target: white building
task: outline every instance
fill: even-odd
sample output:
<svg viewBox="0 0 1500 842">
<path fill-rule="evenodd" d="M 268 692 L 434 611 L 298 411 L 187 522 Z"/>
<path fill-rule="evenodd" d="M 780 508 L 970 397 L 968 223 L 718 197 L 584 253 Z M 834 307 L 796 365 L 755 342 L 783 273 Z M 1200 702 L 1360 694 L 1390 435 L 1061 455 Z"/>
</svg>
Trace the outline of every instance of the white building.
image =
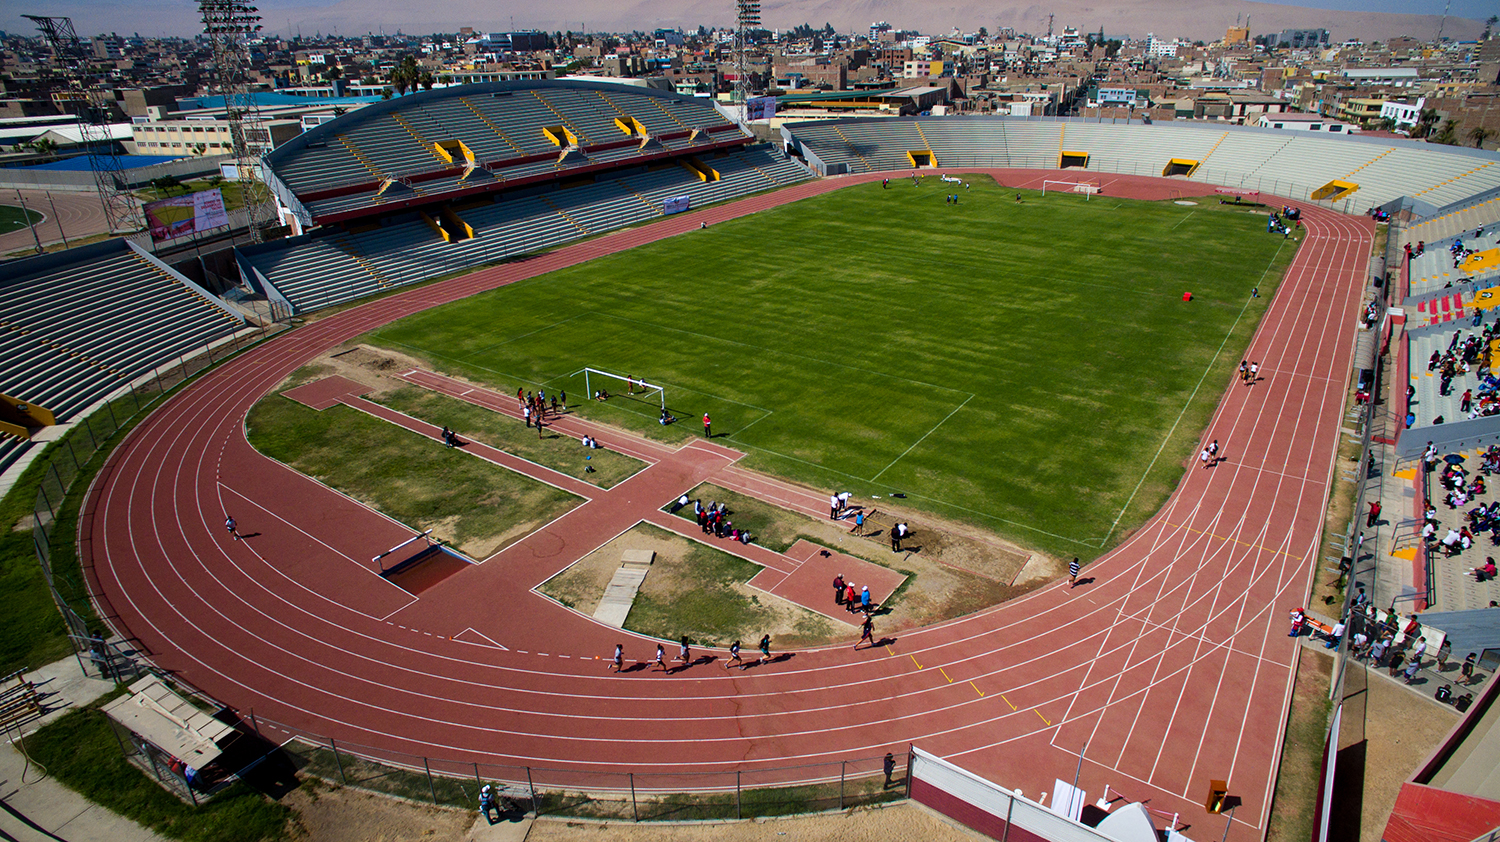
<svg viewBox="0 0 1500 842">
<path fill-rule="evenodd" d="M 1324 132 L 1332 134 L 1356 134 L 1360 130 L 1356 126 L 1316 114 L 1302 113 L 1268 113 L 1260 116 L 1257 125 L 1264 128 Z"/>
<path fill-rule="evenodd" d="M 1414 104 L 1394 101 L 1387 101 L 1382 105 L 1380 113 L 1381 119 L 1391 119 L 1397 128 L 1403 128 L 1415 125 L 1425 102 L 1425 97 L 1417 99 Z"/>
</svg>

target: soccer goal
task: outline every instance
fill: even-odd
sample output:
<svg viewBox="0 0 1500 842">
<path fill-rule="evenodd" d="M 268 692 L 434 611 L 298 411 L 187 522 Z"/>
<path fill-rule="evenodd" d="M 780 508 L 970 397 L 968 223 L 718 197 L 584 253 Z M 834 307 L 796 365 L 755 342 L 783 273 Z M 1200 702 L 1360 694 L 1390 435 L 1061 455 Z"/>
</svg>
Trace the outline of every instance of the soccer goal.
<svg viewBox="0 0 1500 842">
<path fill-rule="evenodd" d="M 1093 195 L 1102 192 L 1098 182 L 1055 180 L 1044 180 L 1042 190 L 1044 197 L 1050 188 L 1054 192 L 1070 192 L 1084 194 L 1086 201 Z"/>
<path fill-rule="evenodd" d="M 621 375 L 588 367 L 584 367 L 586 395 L 591 399 L 601 392 L 614 389 L 611 395 L 619 394 L 619 389 L 623 386 L 626 395 L 642 400 L 659 400 L 661 408 L 665 412 L 665 392 L 663 387 L 649 383 L 643 379 L 629 375 Z M 593 388 L 594 384 L 600 385 L 600 391 Z"/>
</svg>

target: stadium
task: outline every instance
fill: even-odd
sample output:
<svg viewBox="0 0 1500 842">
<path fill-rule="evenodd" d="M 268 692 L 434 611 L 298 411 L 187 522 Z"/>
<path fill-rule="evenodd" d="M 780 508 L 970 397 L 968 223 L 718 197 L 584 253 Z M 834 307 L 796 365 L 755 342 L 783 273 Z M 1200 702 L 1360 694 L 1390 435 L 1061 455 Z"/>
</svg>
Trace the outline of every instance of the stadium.
<svg viewBox="0 0 1500 842">
<path fill-rule="evenodd" d="M 640 818 L 738 817 L 748 796 L 810 787 L 821 807 L 884 801 L 883 758 L 897 756 L 910 796 L 987 831 L 1051 839 L 1114 839 L 1081 820 L 1101 793 L 1117 829 L 1133 821 L 1199 838 L 1264 838 L 1299 650 L 1283 619 L 1306 598 L 1321 559 L 1340 428 L 1351 418 L 1404 453 L 1485 446 L 1498 434 L 1484 417 L 1458 422 L 1457 399 L 1419 381 L 1412 424 L 1379 427 L 1352 390 L 1376 375 L 1402 385 L 1496 275 L 1482 259 L 1444 273 L 1442 245 L 1500 218 L 1500 168 L 1492 153 L 1391 140 L 1196 124 L 1116 124 L 1065 119 L 919 118 L 791 123 L 769 144 L 709 101 L 600 83 L 562 80 L 449 87 L 374 104 L 317 127 L 265 157 L 265 173 L 291 237 L 234 251 L 239 293 L 225 297 L 123 240 L 14 263 L 0 289 L 9 339 L 5 466 L 36 460 L 45 429 L 73 424 L 101 442 L 122 433 L 88 487 L 71 487 L 88 454 L 55 471 L 36 512 L 37 549 L 82 652 L 102 620 L 115 643 L 107 663 L 139 663 L 330 777 L 408 773 L 435 802 L 469 804 L 484 780 L 548 803 L 588 801 L 599 814 Z M 1052 578 L 1001 602 L 888 633 L 851 652 L 858 623 L 829 614 L 826 581 L 846 573 L 894 598 L 907 571 L 865 545 L 712 543 L 760 569 L 750 588 L 823 616 L 843 638 L 783 651 L 731 672 L 723 646 L 701 647 L 670 677 L 649 674 L 654 637 L 602 622 L 544 592 L 558 573 L 641 525 L 705 543 L 672 506 L 707 485 L 809 520 L 829 518 L 829 495 L 845 490 L 934 529 L 971 530 L 1033 559 L 1084 556 L 1084 583 Z M 291 405 L 411 436 L 404 458 L 414 473 L 427 451 L 533 481 L 547 502 L 479 557 L 295 466 L 296 448 L 269 454 L 262 407 Z M 568 391 L 568 410 L 528 433 L 574 443 L 586 435 L 640 466 L 595 479 L 561 458 L 472 439 L 455 454 L 441 449 L 451 422 L 395 407 L 331 366 L 334 355 L 374 346 L 402 354 L 387 376 L 516 428 L 518 390 Z M 1076 367 L 1094 402 L 1057 388 L 1024 392 L 1056 366 Z M 327 435 L 348 438 L 331 461 L 359 461 L 362 425 L 326 420 Z M 862 315 L 896 301 L 887 334 L 843 314 L 850 300 Z M 845 274 L 818 259 L 853 249 L 873 255 Z M 614 675 L 608 657 L 620 641 L 639 670 Z M 1301 218 L 1279 237 L 1265 220 L 1289 207 Z M 76 572 L 48 549 L 77 536 Z M 1225 442 L 1225 457 L 1196 466 L 1208 439 Z M 1006 356 L 1050 366 L 993 373 Z M 831 343 L 869 345 L 835 357 L 808 350 Z M 1386 313 L 1385 304 L 1415 307 L 1423 325 Z M 1257 362 L 1259 380 L 1235 378 L 1239 358 Z M 705 793 L 689 814 L 672 796 Z"/>
</svg>

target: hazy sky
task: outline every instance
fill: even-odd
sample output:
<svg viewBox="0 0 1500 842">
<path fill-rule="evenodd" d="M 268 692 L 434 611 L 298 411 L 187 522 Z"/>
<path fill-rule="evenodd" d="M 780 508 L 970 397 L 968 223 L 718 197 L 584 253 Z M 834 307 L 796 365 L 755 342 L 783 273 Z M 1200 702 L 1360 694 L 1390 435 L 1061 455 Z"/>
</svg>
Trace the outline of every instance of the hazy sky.
<svg viewBox="0 0 1500 842">
<path fill-rule="evenodd" d="M 93 34 L 113 31 L 122 34 L 138 32 L 143 35 L 192 35 L 202 30 L 194 0 L 14 0 L 7 0 L 5 10 L 0 12 L 0 30 L 19 33 L 35 33 L 35 26 L 20 15 L 28 14 L 72 17 L 80 34 Z M 429 29 L 413 26 L 411 21 L 428 19 L 411 4 L 362 3 L 358 0 L 345 0 L 345 8 L 331 9 L 337 0 L 264 0 L 258 4 L 267 31 L 283 35 L 301 25 L 303 33 L 310 35 L 322 24 L 325 32 L 331 20 L 342 35 L 398 29 L 422 35 L 451 22 L 442 19 L 442 6 L 429 7 L 433 22 Z M 1278 4 L 1327 9 L 1418 14 L 1442 14 L 1444 0 L 1309 0 L 1299 3 Z M 550 28 L 543 19 L 529 20 L 540 7 L 513 0 L 492 0 L 483 4 L 490 20 L 472 22 L 478 28 L 502 28 L 513 18 L 516 28 Z M 1480 20 L 1500 12 L 1498 0 L 1451 0 L 1450 16 Z M 598 0 L 602 18 L 609 15 L 603 10 L 618 6 L 616 0 Z M 710 8 L 704 7 L 705 23 L 712 23 Z M 1097 7 L 1108 8 L 1110 0 L 1101 0 Z M 791 24 L 768 19 L 768 25 Z M 912 26 L 916 23 L 891 21 L 899 25 Z M 644 21 L 638 26 L 649 27 L 652 21 Z M 718 0 L 727 7 L 729 0 Z"/>
</svg>

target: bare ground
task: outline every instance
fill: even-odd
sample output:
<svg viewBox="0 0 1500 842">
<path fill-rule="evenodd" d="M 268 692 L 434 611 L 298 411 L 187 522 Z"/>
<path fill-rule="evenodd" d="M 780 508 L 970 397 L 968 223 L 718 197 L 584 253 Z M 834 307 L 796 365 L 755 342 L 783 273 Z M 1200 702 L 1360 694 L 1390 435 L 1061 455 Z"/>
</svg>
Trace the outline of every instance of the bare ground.
<svg viewBox="0 0 1500 842">
<path fill-rule="evenodd" d="M 282 801 L 299 813 L 291 837 L 296 842 L 407 842 L 414 839 L 441 842 L 638 842 L 734 842 L 782 838 L 821 842 L 886 842 L 890 840 L 921 840 L 925 842 L 971 842 L 987 839 L 921 806 L 910 802 L 810 816 L 733 822 L 707 822 L 676 825 L 599 822 L 549 818 L 489 825 L 471 811 L 427 806 L 320 783 L 306 784 Z"/>
</svg>

